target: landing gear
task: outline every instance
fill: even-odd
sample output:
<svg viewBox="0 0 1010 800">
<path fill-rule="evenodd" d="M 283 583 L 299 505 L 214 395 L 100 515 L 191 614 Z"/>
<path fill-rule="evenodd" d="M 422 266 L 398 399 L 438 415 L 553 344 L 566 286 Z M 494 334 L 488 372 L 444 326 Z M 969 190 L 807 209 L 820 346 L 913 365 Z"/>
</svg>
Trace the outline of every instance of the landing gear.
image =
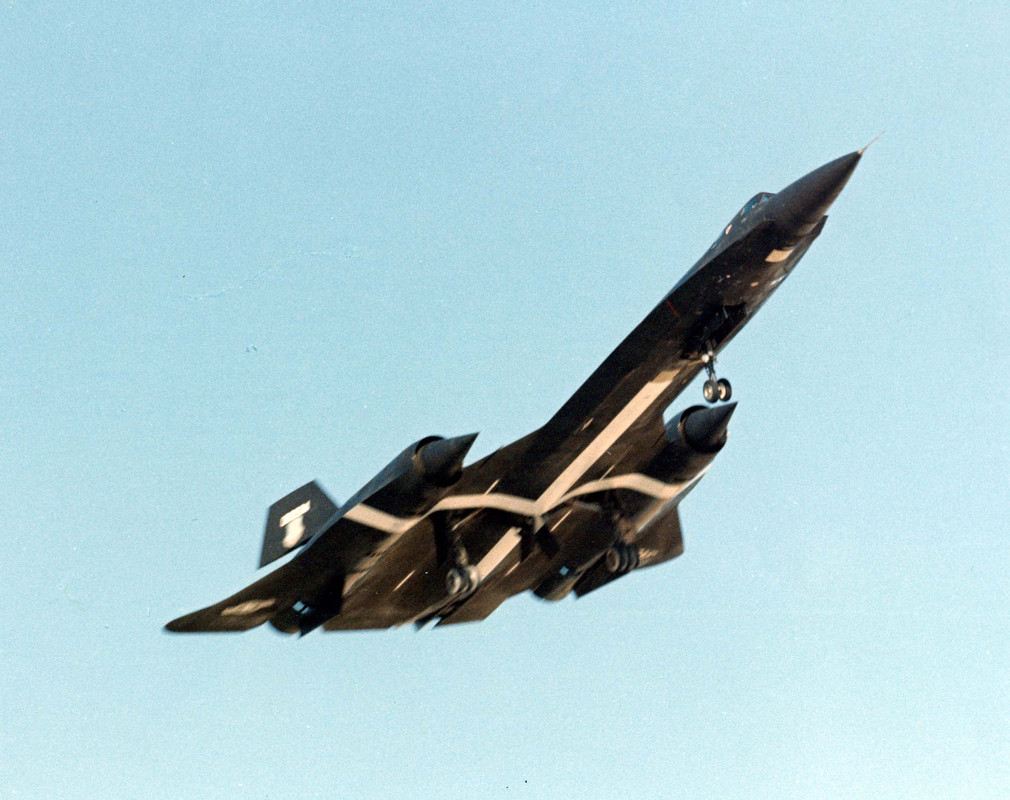
<svg viewBox="0 0 1010 800">
<path fill-rule="evenodd" d="M 448 594 L 452 598 L 469 594 L 475 590 L 481 577 L 475 567 L 467 565 L 456 565 L 448 570 L 445 583 Z"/>
<path fill-rule="evenodd" d="M 480 574 L 474 566 L 470 565 L 467 552 L 448 514 L 440 513 L 431 516 L 436 537 L 436 551 L 440 562 L 446 565 L 445 586 L 450 599 L 455 600 L 462 599 L 475 591 L 480 581 Z"/>
<path fill-rule="evenodd" d="M 618 541 L 605 553 L 605 565 L 608 571 L 615 574 L 622 574 L 631 571 L 639 566 L 640 558 L 638 546 Z"/>
<path fill-rule="evenodd" d="M 705 400 L 710 403 L 730 400 L 732 396 L 732 388 L 730 382 L 724 378 L 717 378 L 715 370 L 716 357 L 713 346 L 710 341 L 707 345 L 707 352 L 700 356 L 708 377 L 703 386 L 703 395 Z"/>
<path fill-rule="evenodd" d="M 703 395 L 706 402 L 715 403 L 718 399 L 718 385 L 716 381 L 711 379 L 709 379 L 704 382 L 703 389 Z"/>
</svg>

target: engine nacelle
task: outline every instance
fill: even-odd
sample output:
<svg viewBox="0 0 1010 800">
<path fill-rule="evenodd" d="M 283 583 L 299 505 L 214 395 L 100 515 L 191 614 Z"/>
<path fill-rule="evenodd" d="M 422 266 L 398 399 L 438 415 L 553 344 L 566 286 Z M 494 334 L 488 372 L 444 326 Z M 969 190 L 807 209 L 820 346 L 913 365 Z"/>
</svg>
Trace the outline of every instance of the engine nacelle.
<svg viewBox="0 0 1010 800">
<path fill-rule="evenodd" d="M 707 468 L 726 443 L 728 422 L 735 408 L 735 402 L 710 407 L 694 406 L 687 408 L 668 423 L 665 430 L 666 445 L 644 470 L 648 476 L 668 484 L 678 485 L 689 490 L 689 484 Z M 636 530 L 641 532 L 652 522 L 653 518 L 673 510 L 683 497 L 679 495 L 669 499 L 633 498 L 626 502 L 625 512 Z"/>
<path fill-rule="evenodd" d="M 429 437 L 421 441 L 416 445 L 412 460 L 415 470 L 422 479 L 437 486 L 444 488 L 452 485 L 460 478 L 464 459 L 478 434 L 472 434 L 448 439 L 440 437 Z"/>
<path fill-rule="evenodd" d="M 395 511 L 400 514 L 417 511 L 429 504 L 460 478 L 464 459 L 476 438 L 477 433 L 453 438 L 433 436 L 422 439 L 405 449 L 362 489 L 356 499 L 366 500 L 377 509 Z"/>
<path fill-rule="evenodd" d="M 688 408 L 669 422 L 665 430 L 667 445 L 651 463 L 646 471 L 649 475 L 666 482 L 690 480 L 708 465 L 725 444 L 727 437 L 727 425 L 737 404 L 730 403 L 711 407 L 693 406 Z"/>
</svg>

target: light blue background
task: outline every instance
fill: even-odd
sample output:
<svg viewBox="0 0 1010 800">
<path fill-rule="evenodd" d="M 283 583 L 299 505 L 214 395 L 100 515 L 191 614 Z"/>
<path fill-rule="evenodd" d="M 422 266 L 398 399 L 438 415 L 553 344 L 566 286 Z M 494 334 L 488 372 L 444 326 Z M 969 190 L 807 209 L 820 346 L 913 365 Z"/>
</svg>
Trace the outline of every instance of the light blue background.
<svg viewBox="0 0 1010 800">
<path fill-rule="evenodd" d="M 5 546 L 0 568 L 0 797 L 376 797 L 999 798 L 1010 796 L 1010 526 L 1008 274 L 1010 155 L 1010 15 L 1004 3 L 448 4 L 69 4 L 7 1 L 0 10 L 0 496 Z M 864 144 L 882 130 L 801 266 L 720 360 L 740 402 L 727 448 L 682 510 L 687 553 L 575 603 L 514 598 L 482 625 L 285 639 L 264 628 L 241 636 L 179 637 L 161 632 L 166 620 L 221 598 L 252 579 L 267 505 L 312 477 L 342 500 L 411 440 L 481 430 L 477 456 L 540 426 L 706 248 L 744 201 Z M 701 398 L 694 385 L 677 408 Z"/>
</svg>

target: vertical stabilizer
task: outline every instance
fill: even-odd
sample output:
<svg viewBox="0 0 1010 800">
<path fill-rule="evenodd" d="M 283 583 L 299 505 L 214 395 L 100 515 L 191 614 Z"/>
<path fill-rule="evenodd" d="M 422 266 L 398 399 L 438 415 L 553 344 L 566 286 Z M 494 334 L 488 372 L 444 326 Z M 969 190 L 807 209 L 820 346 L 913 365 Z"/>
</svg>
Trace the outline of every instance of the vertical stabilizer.
<svg viewBox="0 0 1010 800">
<path fill-rule="evenodd" d="M 269 508 L 259 567 L 263 567 L 309 541 L 337 511 L 336 505 L 313 480 L 273 504 Z"/>
</svg>

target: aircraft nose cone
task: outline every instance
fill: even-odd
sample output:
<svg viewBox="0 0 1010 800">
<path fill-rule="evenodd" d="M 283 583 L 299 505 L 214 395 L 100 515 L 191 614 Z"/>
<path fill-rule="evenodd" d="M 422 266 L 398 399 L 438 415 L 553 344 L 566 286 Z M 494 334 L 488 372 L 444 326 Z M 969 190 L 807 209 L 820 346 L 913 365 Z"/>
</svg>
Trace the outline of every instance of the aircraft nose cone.
<svg viewBox="0 0 1010 800">
<path fill-rule="evenodd" d="M 838 158 L 818 168 L 791 184 L 776 195 L 775 199 L 779 206 L 776 216 L 778 222 L 798 237 L 807 235 L 820 220 L 845 186 L 861 158 L 863 149 Z"/>
<path fill-rule="evenodd" d="M 712 452 L 719 449 L 724 443 L 728 424 L 737 404 L 734 402 L 721 405 L 698 408 L 690 413 L 683 422 L 683 435 L 687 442 L 699 452 Z"/>
<path fill-rule="evenodd" d="M 451 482 L 460 472 L 464 458 L 472 446 L 478 434 L 474 433 L 462 436 L 431 441 L 418 452 L 425 474 L 434 482 Z"/>
</svg>

